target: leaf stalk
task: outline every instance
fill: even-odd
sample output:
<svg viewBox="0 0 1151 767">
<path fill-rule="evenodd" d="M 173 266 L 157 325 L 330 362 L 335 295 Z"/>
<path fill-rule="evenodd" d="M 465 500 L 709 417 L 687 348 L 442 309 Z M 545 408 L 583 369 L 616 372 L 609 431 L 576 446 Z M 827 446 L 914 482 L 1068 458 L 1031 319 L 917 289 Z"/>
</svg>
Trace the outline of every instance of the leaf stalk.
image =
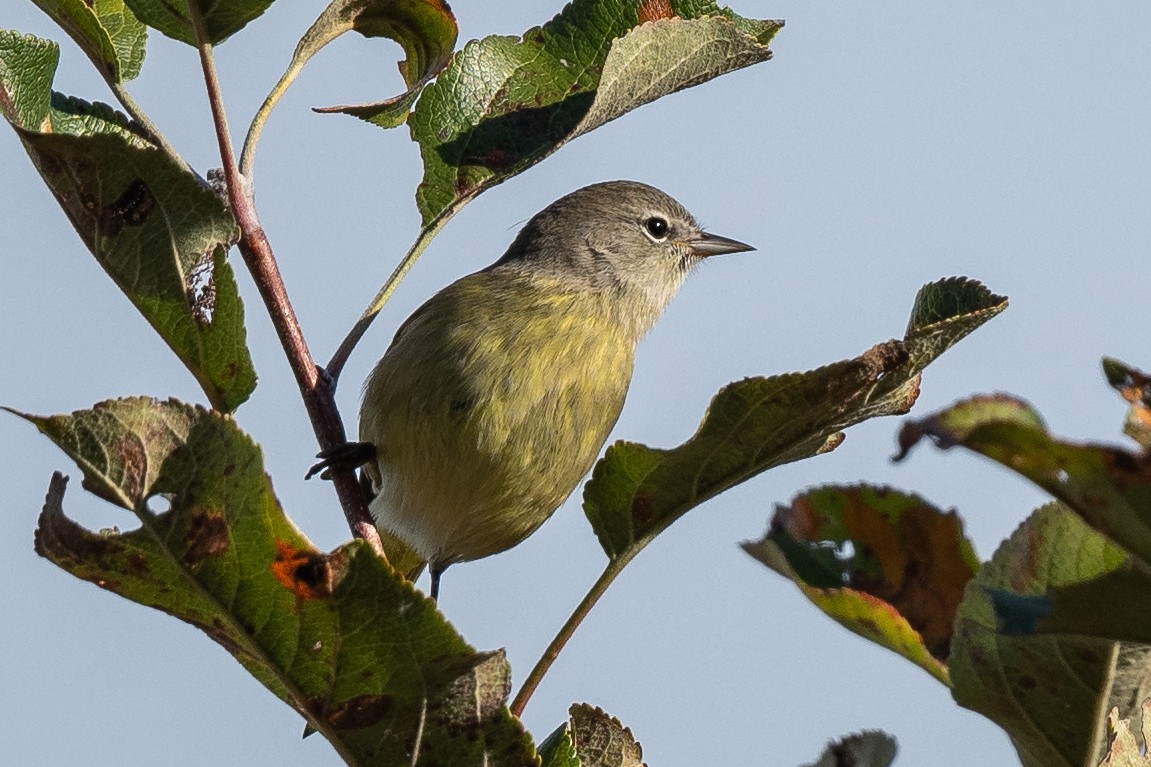
<svg viewBox="0 0 1151 767">
<path fill-rule="evenodd" d="M 610 560 L 601 574 L 557 633 L 528 675 L 509 707 L 512 714 L 522 718 L 522 713 L 533 694 L 563 649 L 595 605 L 626 566 L 642 547 L 630 547 L 618 557 Z"/>
</svg>

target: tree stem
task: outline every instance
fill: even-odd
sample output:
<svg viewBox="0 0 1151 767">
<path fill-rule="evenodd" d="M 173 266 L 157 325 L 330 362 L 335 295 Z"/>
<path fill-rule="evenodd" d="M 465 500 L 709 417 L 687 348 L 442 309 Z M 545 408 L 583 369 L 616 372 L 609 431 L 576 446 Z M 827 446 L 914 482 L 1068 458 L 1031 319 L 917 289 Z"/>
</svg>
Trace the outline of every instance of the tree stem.
<svg viewBox="0 0 1151 767">
<path fill-rule="evenodd" d="M 414 243 L 401 261 L 395 268 L 383 286 L 342 342 L 325 368 L 334 388 L 341 372 L 351 353 L 395 290 L 399 283 L 406 275 L 433 239 L 452 216 L 454 211 L 442 214 L 421 230 Z"/>
<path fill-rule="evenodd" d="M 558 632 L 528 675 L 509 708 L 513 715 L 520 717 L 532 695 L 574 633 L 607 589 L 638 551 L 629 549 L 625 553 L 614 559 L 610 559 L 604 570 Z"/>
<path fill-rule="evenodd" d="M 196 29 L 199 53 L 219 147 L 230 207 L 240 229 L 239 249 L 264 302 L 295 378 L 321 450 L 327 450 L 346 443 L 346 434 L 327 378 L 319 374 L 291 304 L 268 239 L 259 223 L 250 186 L 239 171 L 228 128 L 211 46 L 203 26 L 203 19 L 195 0 L 188 0 L 187 7 Z M 364 540 L 381 556 L 385 556 L 380 538 L 353 468 L 337 468 L 332 471 L 332 480 L 352 534 Z"/>
</svg>

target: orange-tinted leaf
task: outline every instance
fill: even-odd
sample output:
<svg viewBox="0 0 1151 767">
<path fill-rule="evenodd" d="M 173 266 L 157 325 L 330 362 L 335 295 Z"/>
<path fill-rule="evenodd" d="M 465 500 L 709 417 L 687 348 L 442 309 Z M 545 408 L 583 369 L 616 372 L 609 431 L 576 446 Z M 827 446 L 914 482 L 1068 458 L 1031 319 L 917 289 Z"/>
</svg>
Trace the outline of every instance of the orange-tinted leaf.
<svg viewBox="0 0 1151 767">
<path fill-rule="evenodd" d="M 642 24 L 662 19 L 672 18 L 676 15 L 670 0 L 641 0 L 638 10 L 638 23 Z"/>
<path fill-rule="evenodd" d="M 277 555 L 271 566 L 273 574 L 280 583 L 301 599 L 314 599 L 330 596 L 332 587 L 332 570 L 327 557 L 314 550 L 296 548 L 289 542 L 276 540 Z"/>
<path fill-rule="evenodd" d="M 1131 404 L 1123 430 L 1145 449 L 1151 448 L 1151 376 L 1112 358 L 1104 358 L 1103 363 L 1104 372 L 1111 386 L 1117 390 L 1123 398 Z"/>
<path fill-rule="evenodd" d="M 521 725 L 506 708 L 511 672 L 503 653 L 482 653 L 467 645 L 429 600 L 359 541 L 321 554 L 284 515 L 263 469 L 261 450 L 226 415 L 181 403 L 136 398 L 102 403 L 90 410 L 54 417 L 24 416 L 74 458 L 84 471 L 84 486 L 136 515 L 142 524 L 132 532 L 91 532 L 67 517 L 63 511 L 64 479 L 56 474 L 36 532 L 36 552 L 77 577 L 193 624 L 233 655 L 248 671 L 328 739 L 345 761 L 354 764 L 410 764 L 417 749 L 425 764 L 486 764 L 513 767 L 535 766 L 534 750 Z M 158 499 L 164 499 L 170 508 L 156 513 Z"/>
<path fill-rule="evenodd" d="M 941 512 L 920 498 L 884 488 L 829 486 L 810 491 L 796 498 L 789 507 L 778 507 L 768 533 L 761 541 L 745 543 L 743 548 L 762 562 L 795 582 L 806 596 L 842 625 L 912 660 L 941 681 L 948 683 L 946 663 L 950 648 L 954 618 L 966 586 L 978 568 L 978 561 L 955 512 Z"/>
<path fill-rule="evenodd" d="M 1036 483 L 1079 515 L 1090 525 L 1147 563 L 1151 565 L 1151 456 L 1143 452 L 1135 453 L 1113 446 L 1076 443 L 1057 439 L 1048 432 L 1038 413 L 1024 401 L 1005 395 L 974 397 L 922 419 L 908 422 L 900 433 L 901 457 L 916 443 L 926 437 L 945 449 L 959 445 L 991 458 Z"/>
</svg>

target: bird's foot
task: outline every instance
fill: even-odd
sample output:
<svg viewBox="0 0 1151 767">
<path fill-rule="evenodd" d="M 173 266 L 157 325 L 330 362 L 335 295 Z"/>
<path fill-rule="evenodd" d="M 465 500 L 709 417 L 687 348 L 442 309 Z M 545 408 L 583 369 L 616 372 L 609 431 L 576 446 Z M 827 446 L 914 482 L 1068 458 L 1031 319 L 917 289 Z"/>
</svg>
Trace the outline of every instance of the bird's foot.
<svg viewBox="0 0 1151 767">
<path fill-rule="evenodd" d="M 308 470 L 305 479 L 309 479 L 318 474 L 323 479 L 330 479 L 332 470 L 354 470 L 366 463 L 370 462 L 376 458 L 376 446 L 369 442 L 346 442 L 342 444 L 320 452 L 316 457 L 322 459 Z"/>
</svg>

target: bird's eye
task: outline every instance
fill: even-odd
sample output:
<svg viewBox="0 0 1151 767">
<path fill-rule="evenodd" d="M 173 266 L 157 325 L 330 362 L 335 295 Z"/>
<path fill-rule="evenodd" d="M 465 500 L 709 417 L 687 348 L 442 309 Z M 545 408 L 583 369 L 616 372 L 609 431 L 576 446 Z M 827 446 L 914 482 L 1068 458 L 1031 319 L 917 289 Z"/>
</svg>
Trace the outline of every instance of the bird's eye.
<svg viewBox="0 0 1151 767">
<path fill-rule="evenodd" d="M 666 219 L 657 216 L 653 216 L 644 221 L 644 227 L 650 236 L 657 240 L 662 240 L 666 238 L 669 230 L 669 225 Z"/>
</svg>

